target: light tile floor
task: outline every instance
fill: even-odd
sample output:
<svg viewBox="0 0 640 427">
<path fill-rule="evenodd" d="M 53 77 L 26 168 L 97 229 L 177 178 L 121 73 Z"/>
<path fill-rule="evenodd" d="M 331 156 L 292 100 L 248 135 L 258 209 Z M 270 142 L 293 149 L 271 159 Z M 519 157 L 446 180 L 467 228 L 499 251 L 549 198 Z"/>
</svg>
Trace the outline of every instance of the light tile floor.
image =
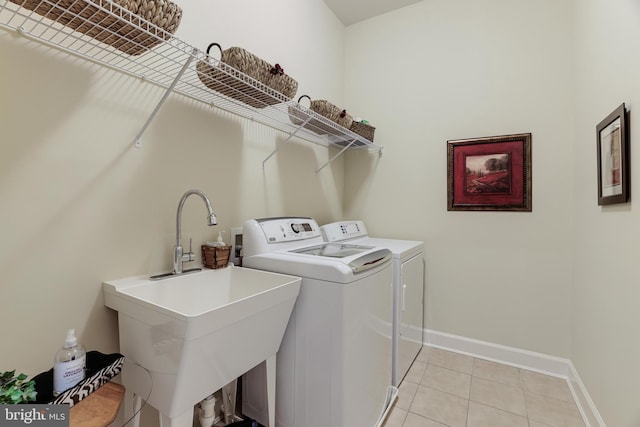
<svg viewBox="0 0 640 427">
<path fill-rule="evenodd" d="M 424 346 L 399 388 L 399 396 L 383 427 L 585 427 L 566 380 L 435 348 Z"/>
</svg>

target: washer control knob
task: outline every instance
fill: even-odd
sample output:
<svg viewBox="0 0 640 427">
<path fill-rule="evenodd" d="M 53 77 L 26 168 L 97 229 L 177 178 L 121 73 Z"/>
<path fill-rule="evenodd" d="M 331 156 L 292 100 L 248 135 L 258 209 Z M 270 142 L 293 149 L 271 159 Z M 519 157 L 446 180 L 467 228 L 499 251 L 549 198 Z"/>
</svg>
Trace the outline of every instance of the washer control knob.
<svg viewBox="0 0 640 427">
<path fill-rule="evenodd" d="M 296 223 L 292 223 L 291 225 L 291 229 L 292 229 L 294 233 L 298 234 L 301 230 L 300 229 L 300 225 Z"/>
</svg>

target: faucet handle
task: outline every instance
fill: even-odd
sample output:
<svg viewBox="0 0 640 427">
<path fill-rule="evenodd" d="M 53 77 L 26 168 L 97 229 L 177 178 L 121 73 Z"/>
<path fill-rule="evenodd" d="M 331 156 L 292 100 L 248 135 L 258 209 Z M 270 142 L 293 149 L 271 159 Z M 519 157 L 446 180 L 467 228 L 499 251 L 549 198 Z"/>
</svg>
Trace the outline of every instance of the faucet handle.
<svg viewBox="0 0 640 427">
<path fill-rule="evenodd" d="M 188 252 L 183 254 L 182 256 L 182 260 L 183 262 L 187 262 L 194 261 L 195 259 L 195 255 L 192 250 L 192 238 L 190 238 L 189 241 L 189 250 Z"/>
<path fill-rule="evenodd" d="M 194 261 L 194 254 L 192 250 L 192 239 L 190 236 L 189 243 L 189 250 L 188 254 L 189 256 L 189 260 L 187 261 Z"/>
</svg>

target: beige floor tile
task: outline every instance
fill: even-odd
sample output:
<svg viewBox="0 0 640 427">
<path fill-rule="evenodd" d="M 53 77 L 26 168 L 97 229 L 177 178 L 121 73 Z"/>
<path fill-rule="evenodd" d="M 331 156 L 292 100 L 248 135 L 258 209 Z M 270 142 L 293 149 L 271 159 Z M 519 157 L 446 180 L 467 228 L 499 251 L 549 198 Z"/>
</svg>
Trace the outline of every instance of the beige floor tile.
<svg viewBox="0 0 640 427">
<path fill-rule="evenodd" d="M 420 384 L 425 370 L 427 366 L 426 362 L 419 361 L 415 360 L 403 380 L 403 382 L 406 381 Z"/>
<path fill-rule="evenodd" d="M 416 358 L 408 374 L 401 384 L 398 398 L 383 427 L 585 427 L 568 385 L 563 379 L 428 346 L 424 346 Z"/>
<path fill-rule="evenodd" d="M 421 385 L 450 393 L 463 398 L 468 399 L 469 395 L 471 380 L 471 375 L 449 369 L 443 368 L 432 364 L 428 364 L 422 379 Z"/>
<path fill-rule="evenodd" d="M 567 383 L 565 379 L 559 378 L 521 369 L 520 374 L 523 384 L 525 392 L 526 391 L 551 397 L 569 402 L 573 402 L 573 398 Z"/>
<path fill-rule="evenodd" d="M 514 367 L 476 358 L 474 359 L 473 372 L 473 376 L 479 377 L 504 384 L 521 387 L 521 381 L 519 369 Z"/>
<path fill-rule="evenodd" d="M 425 346 L 423 346 L 418 354 L 416 358 L 416 361 L 424 362 L 428 362 L 429 355 L 431 350 L 431 347 Z"/>
<path fill-rule="evenodd" d="M 413 413 L 409 413 L 406 418 L 403 427 L 447 427 L 446 425 L 429 419 Z"/>
<path fill-rule="evenodd" d="M 529 421 L 529 427 L 554 427 L 547 424 L 545 424 L 541 422 L 530 420 Z"/>
<path fill-rule="evenodd" d="M 525 400 L 528 416 L 530 420 L 542 422 L 554 427 L 585 427 L 584 423 L 576 406 L 574 401 L 569 402 L 538 394 L 531 393 L 525 391 Z"/>
<path fill-rule="evenodd" d="M 473 357 L 457 353 L 435 348 L 432 348 L 429 357 L 429 363 L 438 366 L 458 371 L 469 374 L 471 374 L 473 369 Z"/>
<path fill-rule="evenodd" d="M 394 406 L 408 411 L 410 407 L 415 395 L 418 388 L 418 384 L 404 381 L 399 387 L 398 397 L 394 405 Z"/>
<path fill-rule="evenodd" d="M 527 414 L 523 392 L 520 387 L 513 386 L 499 383 L 474 376 L 471 383 L 470 398 L 472 401 L 496 408 L 525 417 Z"/>
<path fill-rule="evenodd" d="M 408 411 L 395 407 L 390 411 L 382 427 L 402 427 L 406 417 Z"/>
<path fill-rule="evenodd" d="M 527 418 L 523 417 L 504 411 L 474 402 L 469 402 L 469 409 L 466 427 L 530 427 Z"/>
<path fill-rule="evenodd" d="M 461 398 L 457 396 L 427 387 L 419 386 L 410 408 L 410 412 L 444 424 L 450 427 L 465 427 L 468 407 L 468 400 Z"/>
</svg>

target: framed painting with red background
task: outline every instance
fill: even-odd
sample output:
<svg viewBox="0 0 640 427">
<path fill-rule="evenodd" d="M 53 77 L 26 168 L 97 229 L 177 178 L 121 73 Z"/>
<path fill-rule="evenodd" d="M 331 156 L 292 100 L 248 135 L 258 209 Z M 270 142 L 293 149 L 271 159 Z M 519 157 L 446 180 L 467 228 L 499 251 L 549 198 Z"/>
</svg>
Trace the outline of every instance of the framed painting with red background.
<svg viewBox="0 0 640 427">
<path fill-rule="evenodd" d="M 487 211 L 532 211 L 531 150 L 531 133 L 448 141 L 448 210 Z"/>
</svg>

